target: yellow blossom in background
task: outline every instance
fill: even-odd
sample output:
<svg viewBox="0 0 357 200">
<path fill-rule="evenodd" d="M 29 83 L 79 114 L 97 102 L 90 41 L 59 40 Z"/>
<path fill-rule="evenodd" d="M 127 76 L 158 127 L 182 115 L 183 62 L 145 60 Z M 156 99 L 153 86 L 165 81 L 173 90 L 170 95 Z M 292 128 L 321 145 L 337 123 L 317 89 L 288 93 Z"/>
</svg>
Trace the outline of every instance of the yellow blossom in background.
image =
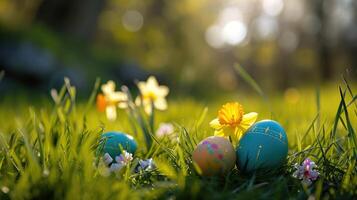
<svg viewBox="0 0 357 200">
<path fill-rule="evenodd" d="M 97 106 L 98 110 L 104 112 L 105 110 L 107 118 L 112 121 L 116 119 L 117 117 L 117 107 L 122 108 L 126 108 L 128 99 L 127 95 L 123 92 L 117 91 L 115 91 L 115 83 L 112 81 L 108 81 L 107 83 L 102 85 L 101 88 L 103 94 L 99 94 L 97 97 Z"/>
<path fill-rule="evenodd" d="M 154 76 L 150 76 L 146 82 L 142 81 L 138 83 L 138 87 L 140 91 L 141 94 L 141 98 L 140 96 L 136 98 L 136 104 L 139 105 L 143 105 L 146 113 L 151 114 L 152 110 L 152 105 L 153 105 L 155 109 L 162 110 L 166 110 L 167 108 L 167 102 L 165 98 L 168 94 L 169 93 L 169 89 L 167 86 L 159 85 L 158 82 Z"/>
<path fill-rule="evenodd" d="M 231 102 L 223 105 L 218 112 L 218 117 L 210 122 L 210 126 L 215 129 L 215 135 L 219 136 L 230 137 L 234 143 L 238 142 L 241 137 L 248 128 L 256 121 L 258 114 L 254 112 L 248 113 L 249 114 L 244 114 L 243 106 L 237 102 Z"/>
</svg>

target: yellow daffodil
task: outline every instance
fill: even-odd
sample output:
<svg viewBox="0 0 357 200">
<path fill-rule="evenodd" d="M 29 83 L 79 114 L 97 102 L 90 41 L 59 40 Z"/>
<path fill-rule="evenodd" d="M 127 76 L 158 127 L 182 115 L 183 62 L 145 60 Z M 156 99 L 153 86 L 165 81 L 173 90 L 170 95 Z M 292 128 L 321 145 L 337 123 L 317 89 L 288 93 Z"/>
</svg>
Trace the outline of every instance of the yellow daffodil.
<svg viewBox="0 0 357 200">
<path fill-rule="evenodd" d="M 108 81 L 107 83 L 102 85 L 101 89 L 103 94 L 99 94 L 97 97 L 97 107 L 99 111 L 106 112 L 106 115 L 108 119 L 114 121 L 117 117 L 117 107 L 122 108 L 126 108 L 128 99 L 127 95 L 123 92 L 117 91 L 115 91 L 115 83 L 112 81 Z"/>
<path fill-rule="evenodd" d="M 155 77 L 154 76 L 150 76 L 146 82 L 142 82 L 142 81 L 138 83 L 138 87 L 140 91 L 141 95 L 141 97 L 137 97 L 136 99 L 136 103 L 137 105 L 141 105 L 142 104 L 146 113 L 151 114 L 152 110 L 152 104 L 156 109 L 161 110 L 166 110 L 167 108 L 167 102 L 165 98 L 168 94 L 170 89 L 166 86 L 159 85 Z"/>
<path fill-rule="evenodd" d="M 237 102 L 231 102 L 223 105 L 218 112 L 218 117 L 210 122 L 210 126 L 215 130 L 215 135 L 219 136 L 230 137 L 234 143 L 238 142 L 241 137 L 248 128 L 256 121 L 258 114 L 254 112 L 249 113 L 244 115 L 243 106 Z"/>
</svg>

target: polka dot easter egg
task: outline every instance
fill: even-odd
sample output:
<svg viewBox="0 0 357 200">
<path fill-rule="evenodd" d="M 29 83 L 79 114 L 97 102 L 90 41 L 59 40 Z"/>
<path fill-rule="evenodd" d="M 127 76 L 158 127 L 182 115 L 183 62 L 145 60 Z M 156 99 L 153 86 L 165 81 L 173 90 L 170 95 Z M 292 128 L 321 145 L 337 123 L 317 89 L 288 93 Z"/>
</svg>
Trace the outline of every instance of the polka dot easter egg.
<svg viewBox="0 0 357 200">
<path fill-rule="evenodd" d="M 199 143 L 194 151 L 192 156 L 194 162 L 197 166 L 201 175 L 206 176 L 221 175 L 226 173 L 234 167 L 236 159 L 234 148 L 230 142 L 226 139 L 222 137 L 212 136 L 205 139 Z"/>
<path fill-rule="evenodd" d="M 249 173 L 259 169 L 272 170 L 277 168 L 281 166 L 284 162 L 286 158 L 288 151 L 288 142 L 286 134 L 284 129 L 278 122 L 270 120 L 263 120 L 256 123 L 251 126 L 240 140 L 236 149 L 237 159 L 237 165 L 240 171 Z"/>
<path fill-rule="evenodd" d="M 137 148 L 137 144 L 133 137 L 129 135 L 119 132 L 108 132 L 101 135 L 101 139 L 99 147 L 102 155 L 106 153 L 108 153 L 111 157 L 112 158 L 119 156 L 122 152 L 124 150 L 129 153 L 134 154 Z M 115 163 L 115 158 L 114 161 Z"/>
</svg>

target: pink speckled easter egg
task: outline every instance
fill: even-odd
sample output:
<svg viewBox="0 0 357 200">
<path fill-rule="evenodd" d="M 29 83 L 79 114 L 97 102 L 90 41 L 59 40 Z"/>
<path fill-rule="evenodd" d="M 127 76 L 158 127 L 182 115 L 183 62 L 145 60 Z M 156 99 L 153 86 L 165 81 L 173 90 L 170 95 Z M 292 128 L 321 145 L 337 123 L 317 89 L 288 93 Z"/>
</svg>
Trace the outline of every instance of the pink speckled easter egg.
<svg viewBox="0 0 357 200">
<path fill-rule="evenodd" d="M 234 167 L 236 159 L 236 156 L 234 148 L 230 142 L 226 139 L 222 137 L 212 136 L 205 139 L 198 144 L 192 155 L 193 160 L 195 164 L 200 168 L 201 175 L 206 176 L 221 175 L 226 173 L 230 171 Z"/>
</svg>

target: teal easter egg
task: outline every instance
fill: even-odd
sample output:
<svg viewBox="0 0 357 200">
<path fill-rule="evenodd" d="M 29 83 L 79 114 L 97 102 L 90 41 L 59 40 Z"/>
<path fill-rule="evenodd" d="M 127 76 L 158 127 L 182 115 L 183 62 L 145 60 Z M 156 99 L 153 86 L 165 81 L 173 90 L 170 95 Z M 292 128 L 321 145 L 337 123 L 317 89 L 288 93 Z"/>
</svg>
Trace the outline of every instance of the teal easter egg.
<svg viewBox="0 0 357 200">
<path fill-rule="evenodd" d="M 101 135 L 101 140 L 102 146 L 101 144 L 102 149 L 101 151 L 103 155 L 107 152 L 113 159 L 117 156 L 118 156 L 122 153 L 122 149 L 130 153 L 134 154 L 137 148 L 137 144 L 133 137 L 127 134 L 126 134 L 119 132 L 108 132 Z"/>
<path fill-rule="evenodd" d="M 287 156 L 288 150 L 288 142 L 285 130 L 283 128 L 278 122 L 271 120 L 263 120 L 256 123 L 251 126 L 240 140 L 236 149 L 237 161 L 237 165 L 239 169 L 243 172 L 251 173 L 250 172 L 262 169 L 268 170 L 272 170 L 281 166 L 284 162 Z"/>
</svg>

